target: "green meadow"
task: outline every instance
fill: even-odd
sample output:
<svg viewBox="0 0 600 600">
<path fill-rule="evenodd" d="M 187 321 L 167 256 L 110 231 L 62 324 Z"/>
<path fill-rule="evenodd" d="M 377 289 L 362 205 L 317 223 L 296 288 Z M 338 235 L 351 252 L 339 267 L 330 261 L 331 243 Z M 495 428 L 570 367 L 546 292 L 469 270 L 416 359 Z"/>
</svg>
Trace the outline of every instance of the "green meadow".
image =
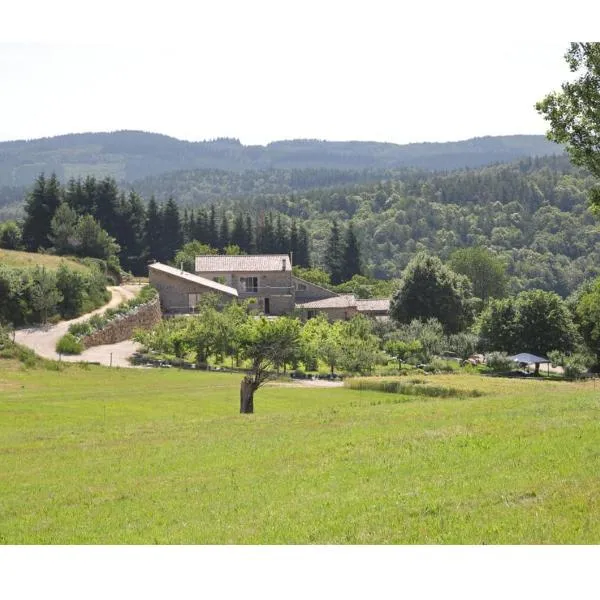
<svg viewBox="0 0 600 600">
<path fill-rule="evenodd" d="M 314 388 L 272 384 L 256 392 L 254 415 L 239 415 L 239 375 L 167 370 L 140 370 L 71 365 L 59 370 L 28 368 L 9 360 L 0 361 L 0 541 L 5 544 L 595 544 L 600 543 L 600 388 L 591 383 L 491 379 L 478 375 L 429 376 L 423 385 L 452 390 L 452 396 L 414 395 L 345 388 Z"/>
</svg>

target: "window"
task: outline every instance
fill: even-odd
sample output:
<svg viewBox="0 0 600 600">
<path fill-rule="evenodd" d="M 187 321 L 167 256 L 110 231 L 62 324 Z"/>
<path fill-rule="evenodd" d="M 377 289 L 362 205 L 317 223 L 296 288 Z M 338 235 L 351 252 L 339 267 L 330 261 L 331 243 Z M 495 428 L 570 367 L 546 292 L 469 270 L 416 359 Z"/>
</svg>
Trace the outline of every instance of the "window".
<svg viewBox="0 0 600 600">
<path fill-rule="evenodd" d="M 240 279 L 242 286 L 242 291 L 253 293 L 258 293 L 258 277 L 244 277 Z"/>
<path fill-rule="evenodd" d="M 194 310 L 200 301 L 201 295 L 202 294 L 194 293 L 190 293 L 189 295 L 188 293 L 189 304 L 189 308 L 192 312 Z"/>
</svg>

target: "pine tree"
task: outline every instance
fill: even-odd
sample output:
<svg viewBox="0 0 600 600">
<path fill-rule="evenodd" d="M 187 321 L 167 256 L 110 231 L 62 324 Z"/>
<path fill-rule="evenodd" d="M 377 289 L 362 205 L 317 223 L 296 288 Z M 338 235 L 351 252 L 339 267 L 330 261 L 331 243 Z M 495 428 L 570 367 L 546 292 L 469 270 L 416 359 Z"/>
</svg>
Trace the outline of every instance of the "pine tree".
<svg viewBox="0 0 600 600">
<path fill-rule="evenodd" d="M 342 281 L 349 281 L 354 275 L 361 274 L 361 265 L 360 250 L 353 226 L 351 221 L 347 228 L 343 247 L 342 266 L 342 274 L 341 272 Z"/>
<path fill-rule="evenodd" d="M 184 244 L 191 241 L 190 235 L 189 222 L 189 215 L 186 207 L 184 207 L 182 223 L 181 225 L 182 229 L 182 238 Z"/>
<path fill-rule="evenodd" d="M 289 247 L 289 251 L 291 255 L 292 259 L 292 264 L 298 264 L 299 241 L 297 224 L 295 220 L 292 220 L 290 230 Z"/>
<path fill-rule="evenodd" d="M 42 172 L 37 179 L 31 192 L 26 199 L 25 211 L 26 215 L 23 226 L 23 241 L 28 251 L 36 251 L 40 248 L 49 248 L 52 244 L 49 236 L 51 232 L 51 221 L 60 203 L 62 194 L 59 182 L 54 173 L 48 181 Z"/>
<path fill-rule="evenodd" d="M 195 228 L 194 230 L 193 239 L 209 245 L 208 224 L 208 217 L 206 211 L 203 209 L 199 209 L 196 218 Z"/>
<path fill-rule="evenodd" d="M 224 211 L 221 216 L 219 231 L 219 237 L 218 248 L 223 249 L 228 246 L 230 242 L 229 225 L 227 216 Z"/>
<path fill-rule="evenodd" d="M 294 260 L 294 264 L 307 268 L 310 268 L 311 264 L 310 258 L 310 254 L 309 237 L 308 232 L 304 226 L 299 227 L 298 242 L 298 249 L 296 258 Z"/>
<path fill-rule="evenodd" d="M 247 213 L 245 221 L 245 229 L 244 233 L 245 241 L 245 249 L 248 254 L 255 254 L 257 251 L 255 236 L 253 232 L 253 228 L 251 216 Z"/>
<path fill-rule="evenodd" d="M 141 197 L 132 190 L 128 197 L 122 197 L 119 204 L 119 232 L 116 238 L 118 243 L 122 247 L 119 256 L 122 267 L 126 270 L 138 275 L 144 274 L 146 253 L 144 232 L 146 219 L 146 212 Z"/>
<path fill-rule="evenodd" d="M 210 209 L 207 226 L 207 236 L 206 242 L 213 248 L 217 248 L 219 244 L 219 236 L 217 228 L 216 217 L 216 212 L 214 204 L 210 206 Z M 200 241 L 204 241 L 206 240 L 198 240 Z"/>
<path fill-rule="evenodd" d="M 161 211 L 153 195 L 149 201 L 146 214 L 145 243 L 147 250 L 148 259 L 152 261 L 155 260 L 160 261 L 164 260 L 163 256 L 162 239 L 162 218 Z"/>
<path fill-rule="evenodd" d="M 196 221 L 194 209 L 192 208 L 190 211 L 189 217 L 188 230 L 188 242 L 193 240 L 195 239 L 196 227 Z"/>
<path fill-rule="evenodd" d="M 275 232 L 273 226 L 273 220 L 272 213 L 268 212 L 264 217 L 261 229 L 260 227 L 257 243 L 259 254 L 270 254 L 275 253 L 276 244 L 275 241 Z"/>
<path fill-rule="evenodd" d="M 162 239 L 164 260 L 171 261 L 177 252 L 183 246 L 183 240 L 179 210 L 173 198 L 169 198 L 164 208 L 161 221 L 162 223 Z"/>
<path fill-rule="evenodd" d="M 289 243 L 285 229 L 280 214 L 277 215 L 275 230 L 274 235 L 274 251 L 277 253 L 288 253 Z"/>
<path fill-rule="evenodd" d="M 231 243 L 240 247 L 243 251 L 248 252 L 245 228 L 244 218 L 243 214 L 240 212 L 236 214 L 233 229 L 231 235 Z"/>
<path fill-rule="evenodd" d="M 119 193 L 117 185 L 114 179 L 107 177 L 97 184 L 95 192 L 95 212 L 93 216 L 99 222 L 100 226 L 112 236 L 116 237 L 118 228 L 117 223 L 117 217 L 119 200 Z"/>
<path fill-rule="evenodd" d="M 332 283 L 335 285 L 342 283 L 343 279 L 343 248 L 340 237 L 339 227 L 337 221 L 334 220 L 332 226 L 330 235 L 327 246 L 327 253 L 325 257 L 325 264 L 331 278 Z"/>
</svg>

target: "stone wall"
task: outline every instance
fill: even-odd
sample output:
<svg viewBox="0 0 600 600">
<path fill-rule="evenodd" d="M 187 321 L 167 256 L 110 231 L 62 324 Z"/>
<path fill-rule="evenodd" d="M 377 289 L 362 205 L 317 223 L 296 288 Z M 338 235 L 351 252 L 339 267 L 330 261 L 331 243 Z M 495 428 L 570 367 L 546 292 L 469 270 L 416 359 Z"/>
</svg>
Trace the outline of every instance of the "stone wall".
<svg viewBox="0 0 600 600">
<path fill-rule="evenodd" d="M 82 338 L 81 342 L 85 349 L 94 346 L 116 343 L 130 339 L 136 329 L 149 329 L 156 325 L 162 318 L 159 299 L 158 296 L 146 304 L 139 306 L 136 311 L 125 315 L 120 315 L 110 322 L 102 329 Z"/>
</svg>

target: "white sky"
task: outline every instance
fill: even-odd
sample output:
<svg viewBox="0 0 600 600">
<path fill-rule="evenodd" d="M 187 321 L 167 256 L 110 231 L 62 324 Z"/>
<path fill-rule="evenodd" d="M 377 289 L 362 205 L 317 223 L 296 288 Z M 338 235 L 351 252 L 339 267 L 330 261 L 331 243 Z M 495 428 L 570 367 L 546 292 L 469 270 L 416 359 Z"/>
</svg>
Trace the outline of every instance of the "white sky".
<svg viewBox="0 0 600 600">
<path fill-rule="evenodd" d="M 552 13 L 552 2 L 498 1 L 495 11 L 481 9 L 485 1 L 405 1 L 219 0 L 213 2 L 172 0 L 157 2 L 58 0 L 52 2 L 21 0 L 16 7 L 3 6 L 0 24 L 0 140 L 25 139 L 75 132 L 135 129 L 157 132 L 192 141 L 225 136 L 240 138 L 243 144 L 264 144 L 277 139 L 304 138 L 389 141 L 399 143 L 458 140 L 476 136 L 544 132 L 546 125 L 532 105 L 569 76 L 563 57 L 571 31 L 563 27 L 560 13 L 553 24 L 545 15 Z M 570 2 L 569 10 L 575 10 L 577 2 Z"/>
</svg>

